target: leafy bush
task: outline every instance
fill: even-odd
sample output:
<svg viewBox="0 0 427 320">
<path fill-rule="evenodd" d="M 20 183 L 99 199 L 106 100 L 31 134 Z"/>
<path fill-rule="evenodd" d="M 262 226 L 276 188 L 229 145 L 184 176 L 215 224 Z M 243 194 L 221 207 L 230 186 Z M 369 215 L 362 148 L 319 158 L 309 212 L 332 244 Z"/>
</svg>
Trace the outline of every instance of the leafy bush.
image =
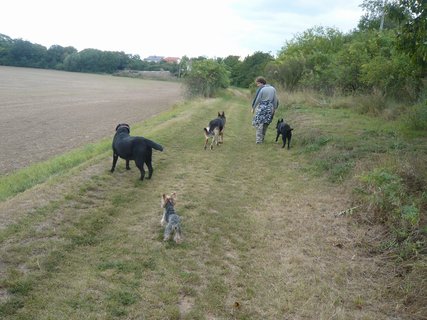
<svg viewBox="0 0 427 320">
<path fill-rule="evenodd" d="M 365 84 L 380 92 L 385 96 L 394 98 L 398 100 L 403 100 L 412 101 L 416 100 L 420 84 L 418 75 L 419 71 L 418 69 L 407 56 L 394 53 L 391 57 L 378 55 L 365 64 L 361 68 L 361 81 Z"/>
<path fill-rule="evenodd" d="M 414 106 L 408 110 L 405 121 L 406 125 L 411 129 L 420 130 L 427 130 L 427 99 L 422 103 L 420 103 Z"/>
<path fill-rule="evenodd" d="M 399 218 L 403 200 L 405 197 L 405 191 L 402 180 L 399 176 L 384 169 L 378 169 L 362 177 L 362 181 L 366 183 L 370 194 L 370 200 L 378 219 L 384 222 L 396 222 Z"/>
<path fill-rule="evenodd" d="M 184 79 L 184 83 L 186 86 L 188 95 L 192 96 L 213 97 L 219 89 L 229 87 L 229 73 L 227 70 L 226 66 L 215 61 L 206 59 L 206 60 L 193 61 L 190 71 L 186 75 Z"/>
<path fill-rule="evenodd" d="M 275 62 L 270 63 L 266 67 L 266 75 L 275 82 L 279 84 L 286 90 L 291 92 L 295 90 L 303 74 L 304 70 L 304 66 L 305 62 L 303 58 L 296 58 L 290 57 L 279 63 Z"/>
<path fill-rule="evenodd" d="M 368 95 L 361 95 L 354 97 L 354 105 L 356 111 L 362 114 L 367 114 L 376 116 L 380 115 L 387 106 L 387 102 L 384 96 L 378 93 L 373 93 Z"/>
<path fill-rule="evenodd" d="M 258 76 L 264 75 L 265 69 L 268 64 L 274 60 L 273 56 L 269 53 L 264 53 L 259 51 L 251 55 L 246 57 L 238 66 L 235 70 L 237 73 L 234 79 L 236 85 L 243 88 L 250 88 L 254 83 L 255 78 Z"/>
</svg>

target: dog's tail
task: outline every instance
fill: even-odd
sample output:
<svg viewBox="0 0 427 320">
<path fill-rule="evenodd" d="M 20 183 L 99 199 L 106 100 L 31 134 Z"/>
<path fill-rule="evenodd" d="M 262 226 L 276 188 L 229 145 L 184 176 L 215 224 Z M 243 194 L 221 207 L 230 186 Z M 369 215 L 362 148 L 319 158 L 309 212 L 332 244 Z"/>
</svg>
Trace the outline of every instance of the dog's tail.
<svg viewBox="0 0 427 320">
<path fill-rule="evenodd" d="M 159 151 L 163 151 L 163 147 L 159 144 L 155 143 L 155 142 L 148 139 L 145 140 L 147 140 L 147 144 L 154 149 Z"/>
</svg>

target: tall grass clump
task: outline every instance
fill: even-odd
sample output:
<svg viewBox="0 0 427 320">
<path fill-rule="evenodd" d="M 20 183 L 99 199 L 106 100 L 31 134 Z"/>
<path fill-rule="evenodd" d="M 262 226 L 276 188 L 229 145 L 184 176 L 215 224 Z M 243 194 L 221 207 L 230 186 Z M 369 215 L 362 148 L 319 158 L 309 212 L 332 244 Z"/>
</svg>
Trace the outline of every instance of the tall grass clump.
<svg viewBox="0 0 427 320">
<path fill-rule="evenodd" d="M 362 175 L 360 178 L 363 186 L 358 190 L 368 205 L 368 210 L 371 214 L 371 218 L 374 222 L 384 224 L 389 231 L 391 238 L 386 248 L 396 253 L 398 258 L 404 260 L 416 257 L 425 248 L 427 231 L 425 226 L 426 220 L 425 211 L 427 207 L 427 180 L 418 175 L 414 176 L 411 168 L 389 168 L 381 167 Z"/>
<path fill-rule="evenodd" d="M 320 93 L 316 91 L 306 89 L 308 90 L 296 91 L 291 92 L 284 90 L 279 90 L 278 97 L 280 106 L 290 107 L 293 106 L 307 106 L 320 107 L 324 107 L 328 105 L 328 100 L 325 96 Z"/>
<path fill-rule="evenodd" d="M 427 98 L 425 101 L 415 105 L 411 108 L 408 111 L 405 117 L 404 121 L 407 127 L 411 129 L 418 130 L 427 130 Z"/>
<path fill-rule="evenodd" d="M 384 95 L 378 92 L 374 92 L 370 94 L 363 94 L 347 96 L 334 96 L 331 100 L 330 106 L 333 108 L 344 108 L 351 109 L 355 111 L 360 114 L 384 118 L 384 119 L 389 120 L 393 120 L 397 118 L 404 110 L 404 106 L 396 101 L 388 98 Z"/>
<path fill-rule="evenodd" d="M 279 93 L 279 99 L 282 105 L 289 106 L 300 106 L 321 107 L 335 109 L 349 109 L 354 111 L 359 114 L 381 118 L 387 120 L 397 120 L 400 116 L 405 115 L 406 122 L 411 123 L 415 124 L 410 126 L 411 129 L 425 129 L 427 125 L 427 118 L 426 103 L 421 103 L 414 106 L 409 106 L 403 102 L 391 99 L 380 93 L 376 92 L 369 94 L 356 94 L 348 95 L 344 94 L 326 95 L 318 92 L 307 90 L 290 92 L 283 92 Z"/>
</svg>

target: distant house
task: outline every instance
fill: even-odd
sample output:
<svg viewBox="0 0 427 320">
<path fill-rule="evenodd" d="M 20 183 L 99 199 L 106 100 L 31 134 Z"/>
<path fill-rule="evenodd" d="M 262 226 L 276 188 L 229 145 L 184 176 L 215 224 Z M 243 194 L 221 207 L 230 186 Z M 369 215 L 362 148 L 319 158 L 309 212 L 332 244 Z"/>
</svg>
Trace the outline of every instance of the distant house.
<svg viewBox="0 0 427 320">
<path fill-rule="evenodd" d="M 153 62 L 157 63 L 160 62 L 165 58 L 162 56 L 150 56 L 146 58 L 145 57 L 144 61 L 149 62 Z"/>
<path fill-rule="evenodd" d="M 163 60 L 164 61 L 168 63 L 174 63 L 179 64 L 180 60 L 180 58 L 176 57 L 167 57 L 163 58 Z"/>
</svg>

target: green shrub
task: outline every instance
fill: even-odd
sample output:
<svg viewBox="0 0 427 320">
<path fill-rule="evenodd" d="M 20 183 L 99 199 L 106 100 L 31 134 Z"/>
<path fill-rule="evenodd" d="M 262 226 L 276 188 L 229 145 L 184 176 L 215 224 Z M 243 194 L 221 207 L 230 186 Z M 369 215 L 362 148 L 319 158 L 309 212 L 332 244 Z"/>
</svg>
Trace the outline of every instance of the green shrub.
<svg viewBox="0 0 427 320">
<path fill-rule="evenodd" d="M 411 109 L 410 107 L 406 116 L 405 122 L 408 128 L 418 130 L 427 130 L 427 98 L 424 102 L 414 105 Z"/>
<path fill-rule="evenodd" d="M 384 169 L 379 169 L 362 177 L 362 181 L 367 184 L 371 194 L 370 202 L 374 207 L 379 219 L 384 222 L 393 220 L 402 204 L 402 199 L 405 195 L 404 189 L 402 184 L 402 180 L 399 176 Z"/>
<path fill-rule="evenodd" d="M 409 182 L 398 174 L 389 169 L 380 168 L 361 177 L 362 182 L 365 184 L 364 193 L 367 197 L 368 207 L 372 208 L 374 213 L 374 218 L 378 221 L 385 224 L 392 233 L 394 237 L 393 244 L 398 250 L 399 258 L 407 259 L 418 254 L 424 243 L 422 227 L 420 227 L 420 223 L 423 210 L 426 204 L 426 191 L 420 194 L 409 185 Z"/>
<path fill-rule="evenodd" d="M 229 73 L 224 65 L 212 60 L 203 60 L 199 61 L 194 61 L 191 69 L 186 75 L 184 79 L 184 84 L 186 85 L 187 93 L 191 98 L 192 96 L 213 97 L 220 89 L 229 87 Z"/>
<path fill-rule="evenodd" d="M 362 95 L 354 97 L 354 102 L 355 110 L 360 113 L 363 114 L 373 115 L 377 116 L 381 114 L 386 107 L 387 103 L 385 97 L 377 92 L 367 95 Z"/>
</svg>

